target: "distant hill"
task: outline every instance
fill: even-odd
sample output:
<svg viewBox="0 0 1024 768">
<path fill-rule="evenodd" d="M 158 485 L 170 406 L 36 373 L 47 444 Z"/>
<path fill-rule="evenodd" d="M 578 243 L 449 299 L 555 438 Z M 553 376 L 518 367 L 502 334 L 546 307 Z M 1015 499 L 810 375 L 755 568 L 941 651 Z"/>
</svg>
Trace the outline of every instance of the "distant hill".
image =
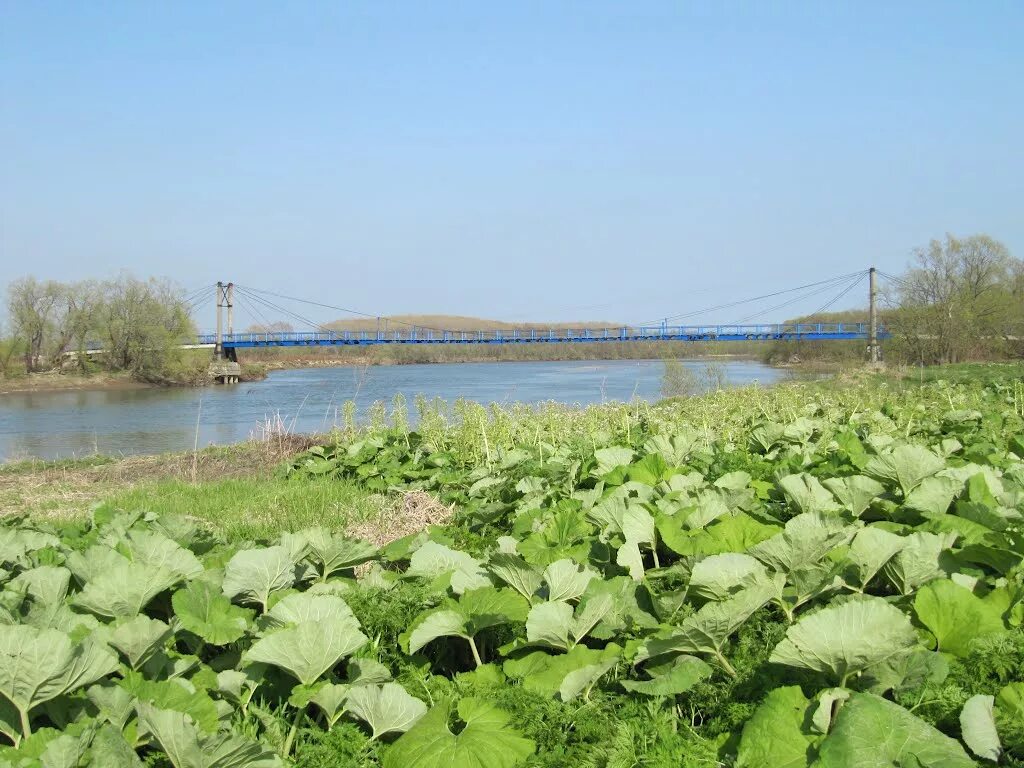
<svg viewBox="0 0 1024 768">
<path fill-rule="evenodd" d="M 490 330 L 526 330 L 556 328 L 585 329 L 622 327 L 621 325 L 608 321 L 579 321 L 542 323 L 516 323 L 473 317 L 434 314 L 414 315 L 382 316 L 380 323 L 381 329 L 393 330 L 406 329 L 412 326 L 427 329 L 457 331 Z M 361 318 L 357 319 L 341 319 L 325 324 L 331 329 L 346 331 L 375 331 L 378 325 L 376 318 Z"/>
<path fill-rule="evenodd" d="M 867 306 L 862 309 L 852 309 L 834 312 L 816 313 L 786 320 L 785 323 L 848 323 L 867 322 L 869 318 L 869 312 Z M 879 314 L 880 320 L 885 313 L 880 307 Z"/>
</svg>

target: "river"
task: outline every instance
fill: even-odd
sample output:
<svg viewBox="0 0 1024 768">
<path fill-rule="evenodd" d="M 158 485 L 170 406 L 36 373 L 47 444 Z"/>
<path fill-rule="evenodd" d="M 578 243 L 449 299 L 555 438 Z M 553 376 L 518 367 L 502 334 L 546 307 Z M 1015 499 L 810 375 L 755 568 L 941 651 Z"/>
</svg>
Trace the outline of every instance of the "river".
<svg viewBox="0 0 1024 768">
<path fill-rule="evenodd" d="M 295 432 L 327 431 L 340 417 L 342 403 L 354 398 L 361 414 L 375 401 L 390 401 L 400 391 L 407 399 L 411 410 L 415 395 L 452 401 L 463 398 L 484 403 L 536 403 L 550 400 L 578 405 L 635 399 L 658 400 L 665 366 L 659 361 L 574 361 L 443 364 L 298 369 L 272 372 L 265 381 L 218 387 L 9 393 L 0 396 L 0 461 L 81 457 L 94 454 L 113 455 L 144 454 L 188 450 L 195 445 L 228 444 L 249 439 L 262 423 L 278 418 Z M 750 360 L 721 361 L 728 385 L 772 384 L 788 374 Z M 684 362 L 698 373 L 704 369 L 706 361 Z"/>
</svg>

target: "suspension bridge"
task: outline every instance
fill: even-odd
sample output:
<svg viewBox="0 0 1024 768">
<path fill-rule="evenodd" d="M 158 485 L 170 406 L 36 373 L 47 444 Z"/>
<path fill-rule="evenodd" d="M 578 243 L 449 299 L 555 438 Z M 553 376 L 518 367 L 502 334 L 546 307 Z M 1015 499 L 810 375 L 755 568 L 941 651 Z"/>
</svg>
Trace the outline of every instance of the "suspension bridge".
<svg viewBox="0 0 1024 768">
<path fill-rule="evenodd" d="M 879 342 L 890 335 L 877 319 L 877 275 L 898 279 L 872 268 L 776 292 L 636 324 L 607 327 L 538 327 L 524 323 L 520 327 L 467 330 L 438 328 L 385 319 L 383 328 L 381 316 L 227 282 L 200 289 L 186 297 L 187 306 L 194 314 L 213 297 L 216 307 L 216 331 L 201 334 L 186 347 L 213 349 L 214 361 L 210 371 L 219 382 L 234 383 L 238 376 L 238 350 L 274 347 L 308 347 L 396 345 L 480 345 L 678 341 L 691 342 L 770 341 L 866 341 L 868 358 L 875 363 L 879 358 Z M 866 280 L 868 291 L 868 317 L 862 322 L 824 323 L 758 323 L 750 321 L 819 295 L 836 293 L 810 316 L 824 312 Z M 372 330 L 340 330 L 319 324 L 280 303 L 284 301 L 337 310 L 376 324 Z M 785 296 L 785 300 L 727 324 L 681 324 L 685 320 Z M 234 327 L 237 308 L 243 306 L 258 323 L 259 331 L 236 332 Z M 266 313 L 286 318 L 309 330 L 270 330 L 275 326 Z"/>
</svg>

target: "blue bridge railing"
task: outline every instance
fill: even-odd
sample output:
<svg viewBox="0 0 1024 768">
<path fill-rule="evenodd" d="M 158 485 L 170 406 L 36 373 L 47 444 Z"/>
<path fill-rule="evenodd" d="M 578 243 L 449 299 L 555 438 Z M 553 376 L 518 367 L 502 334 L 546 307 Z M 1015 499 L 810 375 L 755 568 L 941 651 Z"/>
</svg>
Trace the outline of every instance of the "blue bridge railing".
<svg viewBox="0 0 1024 768">
<path fill-rule="evenodd" d="M 413 327 L 386 331 L 342 331 L 243 333 L 225 334 L 222 339 L 223 346 L 236 348 L 395 344 L 495 344 L 668 341 L 828 340 L 868 340 L 869 332 L 868 323 L 812 323 L 800 324 L 722 325 L 678 326 L 663 325 L 604 328 L 565 328 L 457 331 Z M 200 334 L 197 344 L 215 344 L 216 334 Z M 879 326 L 878 339 L 888 338 L 889 334 Z"/>
</svg>

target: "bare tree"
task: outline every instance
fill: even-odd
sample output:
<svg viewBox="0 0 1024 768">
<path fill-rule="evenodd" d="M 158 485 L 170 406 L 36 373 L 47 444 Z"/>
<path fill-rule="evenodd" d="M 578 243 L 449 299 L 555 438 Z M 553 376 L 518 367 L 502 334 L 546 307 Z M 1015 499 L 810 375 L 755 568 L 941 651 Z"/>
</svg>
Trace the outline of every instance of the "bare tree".
<svg viewBox="0 0 1024 768">
<path fill-rule="evenodd" d="M 124 275 L 102 285 L 102 302 L 96 313 L 98 324 L 107 352 L 107 358 L 112 367 L 145 377 L 149 375 L 159 376 L 179 353 L 178 346 L 189 338 L 195 331 L 179 288 L 169 281 L 156 279 L 140 280 L 128 275 Z"/>
<path fill-rule="evenodd" d="M 983 234 L 961 239 L 948 234 L 943 241 L 935 240 L 914 252 L 914 263 L 901 282 L 898 308 L 891 323 L 900 335 L 914 357 L 924 362 L 957 362 L 985 347 L 1002 343 L 1019 302 L 1013 299 L 1013 281 L 1021 266 L 1003 244 Z"/>
<path fill-rule="evenodd" d="M 13 373 L 12 369 L 15 356 L 18 355 L 20 348 L 20 339 L 11 332 L 7 321 L 0 317 L 0 376 L 7 377 Z"/>
<path fill-rule="evenodd" d="M 60 284 L 53 281 L 41 282 L 30 276 L 11 283 L 8 288 L 8 309 L 13 335 L 22 340 L 26 372 L 39 371 L 45 364 L 44 351 L 53 331 L 54 319 L 63 289 Z"/>
</svg>

